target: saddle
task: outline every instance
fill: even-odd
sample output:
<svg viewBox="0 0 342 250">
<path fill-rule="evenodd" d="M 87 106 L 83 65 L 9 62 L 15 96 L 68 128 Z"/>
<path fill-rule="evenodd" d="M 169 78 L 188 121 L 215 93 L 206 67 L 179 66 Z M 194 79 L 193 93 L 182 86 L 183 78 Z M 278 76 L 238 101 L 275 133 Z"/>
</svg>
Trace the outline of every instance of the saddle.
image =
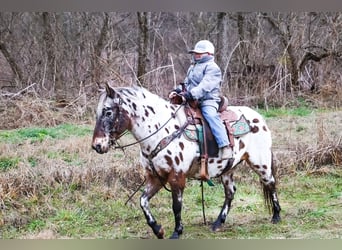
<svg viewBox="0 0 342 250">
<path fill-rule="evenodd" d="M 184 133 L 187 139 L 199 142 L 200 149 L 201 163 L 200 175 L 202 180 L 209 180 L 208 170 L 207 166 L 209 157 L 218 157 L 219 148 L 210 128 L 208 122 L 204 118 L 198 105 L 197 101 L 190 101 L 185 104 L 185 111 L 189 124 L 194 125 L 185 129 Z M 250 132 L 250 127 L 247 121 L 243 115 L 238 119 L 237 114 L 228 108 L 228 100 L 225 96 L 221 96 L 218 111 L 221 119 L 225 126 L 229 141 L 232 148 L 234 147 L 234 137 L 240 136 L 249 132 Z M 171 100 L 171 103 L 176 104 L 182 104 L 182 99 L 177 96 Z M 233 163 L 229 161 L 228 165 Z M 227 166 L 228 168 L 231 166 Z"/>
</svg>

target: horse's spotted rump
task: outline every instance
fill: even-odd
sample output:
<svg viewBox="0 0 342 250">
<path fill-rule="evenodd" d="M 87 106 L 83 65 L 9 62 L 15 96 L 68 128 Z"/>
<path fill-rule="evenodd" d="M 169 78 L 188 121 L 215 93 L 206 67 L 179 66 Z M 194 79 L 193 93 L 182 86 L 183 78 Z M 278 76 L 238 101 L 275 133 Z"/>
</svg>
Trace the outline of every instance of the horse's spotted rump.
<svg viewBox="0 0 342 250">
<path fill-rule="evenodd" d="M 254 126 L 252 127 L 251 128 L 251 132 L 253 133 L 257 133 L 259 130 L 258 126 Z"/>
<path fill-rule="evenodd" d="M 165 128 L 165 132 L 166 130 L 167 134 L 170 134 L 169 130 L 167 129 L 169 128 Z"/>
<path fill-rule="evenodd" d="M 184 150 L 184 143 L 183 142 L 179 142 L 179 147 L 180 145 L 181 150 Z"/>
<path fill-rule="evenodd" d="M 259 123 L 259 119 L 255 118 L 251 121 L 254 123 Z"/>
<path fill-rule="evenodd" d="M 265 169 L 266 171 L 267 167 L 266 165 L 262 165 L 263 169 Z"/>
<path fill-rule="evenodd" d="M 268 131 L 266 126 L 265 125 L 262 127 L 265 132 L 267 132 Z"/>
<path fill-rule="evenodd" d="M 209 165 L 210 164 L 214 163 L 215 160 L 212 158 L 211 157 L 208 161 Z"/>
<path fill-rule="evenodd" d="M 241 140 L 239 142 L 239 150 L 242 150 L 245 146 L 244 142 Z"/>
<path fill-rule="evenodd" d="M 168 148 L 167 153 L 170 155 L 172 155 L 172 153 Z"/>
<path fill-rule="evenodd" d="M 137 107 L 136 103 L 135 104 L 133 101 L 132 106 L 135 111 L 137 111 Z"/>
</svg>

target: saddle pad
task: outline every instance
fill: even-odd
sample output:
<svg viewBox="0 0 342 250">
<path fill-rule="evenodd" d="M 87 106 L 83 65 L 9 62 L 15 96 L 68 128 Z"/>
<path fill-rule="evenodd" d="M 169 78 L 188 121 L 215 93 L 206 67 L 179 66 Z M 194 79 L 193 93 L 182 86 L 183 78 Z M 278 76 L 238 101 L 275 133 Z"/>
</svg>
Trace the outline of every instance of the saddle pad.
<svg viewBox="0 0 342 250">
<path fill-rule="evenodd" d="M 190 129 L 189 127 L 184 130 L 184 134 L 186 135 L 187 139 L 194 141 L 200 141 L 198 142 L 203 143 L 203 129 L 202 125 L 198 124 L 196 124 L 194 128 Z"/>
<path fill-rule="evenodd" d="M 233 135 L 236 136 L 240 136 L 246 134 L 251 131 L 250 125 L 249 124 L 244 116 L 245 115 L 242 115 L 239 120 L 238 120 L 231 126 L 233 131 Z"/>
</svg>

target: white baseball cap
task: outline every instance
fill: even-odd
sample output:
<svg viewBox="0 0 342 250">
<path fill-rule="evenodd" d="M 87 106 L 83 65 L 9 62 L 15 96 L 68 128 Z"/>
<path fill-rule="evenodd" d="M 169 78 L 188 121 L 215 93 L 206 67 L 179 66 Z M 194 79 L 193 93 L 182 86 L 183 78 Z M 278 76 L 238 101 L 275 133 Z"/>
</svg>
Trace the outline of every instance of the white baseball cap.
<svg viewBox="0 0 342 250">
<path fill-rule="evenodd" d="M 195 45 L 194 49 L 189 51 L 189 53 L 199 53 L 199 54 L 203 53 L 207 53 L 214 54 L 215 50 L 214 46 L 210 41 L 206 40 L 199 40 Z"/>
</svg>

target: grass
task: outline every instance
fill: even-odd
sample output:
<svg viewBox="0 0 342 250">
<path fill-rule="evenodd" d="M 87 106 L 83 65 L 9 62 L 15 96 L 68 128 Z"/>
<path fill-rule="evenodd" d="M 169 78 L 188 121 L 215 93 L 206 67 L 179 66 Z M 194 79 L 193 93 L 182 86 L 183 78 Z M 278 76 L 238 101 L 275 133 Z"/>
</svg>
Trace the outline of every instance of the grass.
<svg viewBox="0 0 342 250">
<path fill-rule="evenodd" d="M 307 107 L 303 106 L 299 106 L 301 107 L 291 108 L 283 108 L 285 107 L 279 108 L 271 108 L 267 110 L 263 109 L 258 110 L 264 117 L 269 118 L 282 117 L 286 116 L 297 117 L 295 116 L 304 117 L 309 115 L 313 112 L 312 108 Z"/>
<path fill-rule="evenodd" d="M 30 128 L 23 128 L 15 130 L 6 130 L 0 131 L 0 140 L 4 142 L 15 143 L 19 143 L 25 140 L 29 140 L 32 142 L 41 142 L 46 139 L 50 138 L 55 139 L 62 139 L 66 138 L 70 136 L 83 136 L 88 134 L 92 132 L 91 128 L 88 126 L 78 126 L 70 124 L 62 124 L 55 127 L 45 128 L 34 127 Z"/>
<path fill-rule="evenodd" d="M 297 176 L 282 179 L 280 187 L 280 196 L 282 207 L 282 222 L 277 225 L 270 224 L 270 216 L 264 207 L 258 183 L 250 177 L 237 182 L 237 191 L 232 208 L 222 232 L 212 233 L 209 229 L 209 225 L 204 225 L 200 197 L 200 186 L 198 181 L 190 181 L 184 195 L 183 222 L 185 226 L 184 239 L 201 238 L 259 239 L 276 238 L 302 238 L 304 234 L 306 238 L 341 238 L 340 228 L 342 220 L 341 209 L 342 191 L 342 177 L 337 175 L 314 176 L 303 174 Z M 18 238 L 36 235 L 45 230 L 52 230 L 55 237 L 62 238 L 153 238 L 139 206 L 139 193 L 126 205 L 124 204 L 127 199 L 125 195 L 120 195 L 114 199 L 110 199 L 110 194 L 92 187 L 88 190 L 72 189 L 71 184 L 62 187 L 52 194 L 40 198 L 45 200 L 47 204 L 40 204 L 43 208 L 47 205 L 53 207 L 53 212 L 47 213 L 39 213 L 25 225 L 19 227 L 7 226 L 3 228 L 2 238 Z M 169 236 L 173 230 L 173 219 L 170 193 L 164 190 L 151 200 L 151 207 L 158 221 L 162 223 Z M 216 219 L 223 201 L 223 194 L 221 185 L 216 181 L 214 187 L 205 186 L 205 211 L 207 220 L 210 224 Z M 114 188 L 106 192 L 114 192 Z"/>
<path fill-rule="evenodd" d="M 0 157 L 0 172 L 2 171 L 6 171 L 12 169 L 12 168 L 16 168 L 19 162 L 19 158 L 15 157 Z"/>
<path fill-rule="evenodd" d="M 99 155 L 90 149 L 92 127 L 88 125 L 77 125 L 65 124 L 54 127 L 44 128 L 27 128 L 15 130 L 0 131 L 0 149 L 3 154 L 0 158 L 0 238 L 6 239 L 21 238 L 80 238 L 127 239 L 156 238 L 147 225 L 139 204 L 140 191 L 125 205 L 128 198 L 143 180 L 138 168 L 138 147 L 133 147 L 123 152 L 117 151 L 104 155 Z M 286 157 L 281 166 L 283 170 L 279 178 L 279 197 L 282 208 L 282 222 L 277 225 L 270 224 L 271 216 L 264 206 L 260 186 L 254 173 L 242 165 L 235 175 L 237 190 L 230 212 L 221 232 L 215 233 L 210 232 L 210 224 L 216 219 L 223 203 L 224 196 L 223 189 L 218 180 L 214 180 L 215 186 L 204 185 L 205 199 L 205 213 L 208 224 L 203 224 L 200 181 L 188 181 L 184 194 L 183 214 L 184 232 L 181 239 L 219 239 L 223 238 L 236 239 L 280 239 L 296 238 L 313 239 L 320 238 L 329 239 L 342 238 L 340 230 L 342 223 L 342 174 L 339 166 L 307 166 L 311 171 L 298 171 Z M 301 117 L 294 113 L 284 112 L 289 118 L 279 119 L 279 116 L 267 119 L 272 128 L 277 153 L 285 148 L 287 152 L 297 148 L 296 137 L 316 140 L 313 136 L 304 134 L 311 130 L 310 125 L 315 123 L 316 113 L 311 111 Z M 165 228 L 167 237 L 171 235 L 174 225 L 170 193 L 162 189 L 151 201 L 151 208 L 154 215 Z M 324 136 L 336 137 L 338 131 Z M 337 114 L 334 119 L 339 119 Z"/>
</svg>

